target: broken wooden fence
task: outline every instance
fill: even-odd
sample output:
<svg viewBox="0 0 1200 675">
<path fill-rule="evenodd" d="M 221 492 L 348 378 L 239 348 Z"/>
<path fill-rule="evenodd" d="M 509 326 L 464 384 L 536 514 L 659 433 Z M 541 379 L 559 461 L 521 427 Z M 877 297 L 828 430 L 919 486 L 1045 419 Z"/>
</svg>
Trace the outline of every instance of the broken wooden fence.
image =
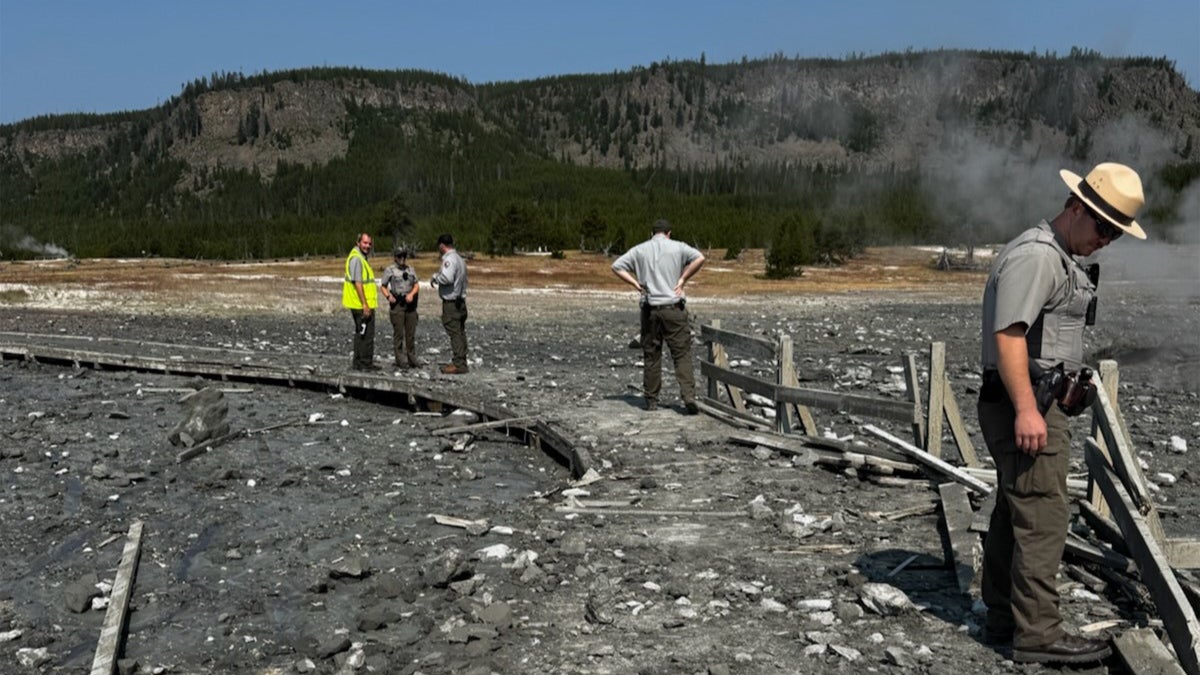
<svg viewBox="0 0 1200 675">
<path fill-rule="evenodd" d="M 817 436 L 818 432 L 810 407 L 912 424 L 915 444 L 939 459 L 942 455 L 943 418 L 948 426 L 963 462 L 970 467 L 978 467 L 979 463 L 945 371 L 945 344 L 933 342 L 930 349 L 930 386 L 928 404 L 929 416 L 924 415 L 914 355 L 908 354 L 903 361 L 908 401 L 903 401 L 799 386 L 792 339 L 786 335 L 774 340 L 723 329 L 718 319 L 701 327 L 701 339 L 706 346 L 707 360 L 701 360 L 701 374 L 706 380 L 705 396 L 700 399 L 708 412 L 734 424 L 773 429 L 784 434 L 797 430 L 808 436 Z M 774 376 L 769 380 L 733 370 L 729 354 L 731 350 L 739 356 L 774 364 Z M 775 412 L 774 422 L 752 414 L 745 403 L 748 393 L 768 399 Z"/>
</svg>

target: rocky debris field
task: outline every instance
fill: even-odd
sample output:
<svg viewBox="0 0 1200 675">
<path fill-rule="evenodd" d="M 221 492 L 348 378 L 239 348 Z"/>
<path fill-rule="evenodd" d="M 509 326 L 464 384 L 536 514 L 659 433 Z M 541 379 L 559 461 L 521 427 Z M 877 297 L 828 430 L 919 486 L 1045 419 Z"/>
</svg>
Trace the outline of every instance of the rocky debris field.
<svg viewBox="0 0 1200 675">
<path fill-rule="evenodd" d="M 589 453 L 600 480 L 573 486 L 564 467 L 496 430 L 439 437 L 434 430 L 469 423 L 472 415 L 422 413 L 386 401 L 257 384 L 7 361 L 0 364 L 0 510 L 7 534 L 0 542 L 0 672 L 80 672 L 89 667 L 125 533 L 136 519 L 146 523 L 121 672 L 186 673 L 546 673 L 1037 672 L 1040 667 L 1017 667 L 980 641 L 981 606 L 959 593 L 938 533 L 937 492 L 923 479 L 879 485 L 852 471 L 796 466 L 784 455 L 729 443 L 730 428 L 711 418 L 683 416 L 679 404 L 649 413 L 640 409 L 640 351 L 629 346 L 637 328 L 630 298 L 529 297 L 481 291 L 470 308 L 471 373 L 457 378 L 435 374 L 449 347 L 435 315 L 424 316 L 418 333 L 426 368 L 382 375 L 483 392 L 517 411 L 542 416 Z M 926 355 L 931 340 L 947 342 L 947 370 L 971 432 L 977 388 L 978 310 L 974 292 L 775 297 L 691 302 L 698 322 L 719 318 L 727 329 L 764 336 L 792 335 L 802 384 L 902 399 L 901 357 L 907 350 Z M 1149 292 L 1134 284 L 1111 284 L 1100 327 L 1089 337 L 1093 355 L 1121 361 L 1120 400 L 1171 537 L 1200 533 L 1200 414 L 1199 312 L 1189 295 Z M 340 315 L 169 316 L 152 313 L 49 311 L 0 308 L 0 341 L 38 342 L 29 333 L 101 337 L 94 350 L 138 352 L 137 340 L 220 348 L 229 361 L 246 351 L 287 363 L 349 364 L 349 319 Z M 184 397 L 207 386 L 228 406 L 222 418 L 234 430 L 256 430 L 181 465 L 168 436 L 186 416 Z M 1115 585 L 1100 596 L 1063 574 L 1064 614 L 1074 627 L 1108 622 L 1098 635 L 1156 621 L 1151 610 L 1126 598 Z M 875 443 L 860 428 L 880 421 L 813 410 L 824 432 L 851 442 Z M 737 370 L 767 376 L 774 365 L 733 357 Z M 391 327 L 380 325 L 376 356 L 385 365 Z M 666 373 L 663 403 L 677 391 Z M 1093 672 L 1122 672 L 1114 659 Z"/>
</svg>

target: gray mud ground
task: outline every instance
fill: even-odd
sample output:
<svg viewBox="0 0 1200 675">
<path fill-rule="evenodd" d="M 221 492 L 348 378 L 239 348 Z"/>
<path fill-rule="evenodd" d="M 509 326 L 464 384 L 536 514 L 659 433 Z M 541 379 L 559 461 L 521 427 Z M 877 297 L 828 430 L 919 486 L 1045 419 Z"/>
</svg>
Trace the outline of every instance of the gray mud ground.
<svg viewBox="0 0 1200 675">
<path fill-rule="evenodd" d="M 953 572 L 944 565 L 936 512 L 890 522 L 872 515 L 933 502 L 937 494 L 923 481 L 887 488 L 846 472 L 804 467 L 727 442 L 729 428 L 710 418 L 639 410 L 640 352 L 628 347 L 637 319 L 630 297 L 524 295 L 483 291 L 473 297 L 469 327 L 473 373 L 454 380 L 427 368 L 395 377 L 421 377 L 438 386 L 475 388 L 518 410 L 542 415 L 589 452 L 605 480 L 586 486 L 585 500 L 627 503 L 605 514 L 565 512 L 562 489 L 570 477 L 555 461 L 496 432 L 482 433 L 464 453 L 430 431 L 462 420 L 423 415 L 387 403 L 279 387 L 209 382 L 242 391 L 226 393 L 233 428 L 258 428 L 322 413 L 321 424 L 291 426 L 232 442 L 181 466 L 165 433 L 181 419 L 180 392 L 196 383 L 184 377 L 84 370 L 14 361 L 0 363 L 0 516 L 0 632 L 21 632 L 0 645 L 0 673 L 87 671 L 104 611 L 70 612 L 64 599 L 89 573 L 111 581 L 130 522 L 147 523 L 125 651 L 147 673 L 375 672 L 380 673 L 546 673 L 1041 672 L 1041 667 L 1016 667 L 976 638 L 981 617 L 956 590 Z M 974 431 L 978 310 L 974 293 L 693 300 L 697 320 L 721 319 L 725 328 L 755 334 L 793 336 L 802 379 L 816 386 L 901 398 L 891 371 L 906 350 L 926 354 L 931 339 L 947 342 L 948 370 L 969 428 Z M 1121 360 L 1121 403 L 1173 537 L 1200 533 L 1197 304 L 1192 295 L 1115 282 L 1102 304 L 1102 325 L 1089 337 L 1093 355 Z M 330 314 L 200 316 L 0 308 L 0 331 L 93 336 L 223 348 L 233 361 L 243 349 L 281 362 L 349 362 L 349 318 Z M 1148 613 L 1113 589 L 1101 600 L 1088 600 L 1064 574 L 1064 615 L 1073 626 L 1120 618 L 1109 633 L 1147 621 Z M 903 589 L 919 608 L 888 617 L 863 608 L 862 583 L 878 581 Z M 445 360 L 447 343 L 435 316 L 425 314 L 418 333 L 428 361 Z M 819 425 L 864 441 L 859 425 L 873 420 L 815 411 Z M 478 535 L 433 523 L 434 512 L 512 528 Z M 17 650 L 45 646 L 50 660 L 37 668 L 17 665 Z M 780 524 L 796 513 L 812 516 L 811 525 L 791 535 Z M 94 349 L 137 353 L 137 343 L 113 341 Z M 758 496 L 774 514 L 753 518 L 748 504 Z M 376 355 L 386 355 L 391 327 L 382 325 Z M 503 543 L 511 552 L 494 560 L 478 552 Z M 1187 453 L 1169 451 L 1170 436 L 1186 440 Z M 918 558 L 895 577 L 888 572 L 914 554 Z M 766 375 L 770 363 L 739 366 Z M 1122 672 L 1114 661 L 1092 672 Z M 677 391 L 667 373 L 664 395 Z"/>
</svg>

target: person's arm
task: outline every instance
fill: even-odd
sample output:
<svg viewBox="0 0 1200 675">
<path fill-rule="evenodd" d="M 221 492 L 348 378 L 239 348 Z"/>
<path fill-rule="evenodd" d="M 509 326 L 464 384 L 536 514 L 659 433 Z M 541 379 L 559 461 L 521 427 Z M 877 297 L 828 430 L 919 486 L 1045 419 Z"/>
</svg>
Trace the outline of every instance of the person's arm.
<svg viewBox="0 0 1200 675">
<path fill-rule="evenodd" d="M 397 301 L 397 297 L 390 292 L 390 281 L 395 276 L 392 272 L 392 268 L 388 267 L 384 272 L 380 280 L 380 288 L 389 305 L 395 305 Z"/>
<path fill-rule="evenodd" d="M 622 269 L 618 269 L 614 267 L 613 270 L 614 274 L 638 291 L 640 293 L 644 293 L 644 290 L 640 283 L 633 274 L 626 270 Z"/>
<path fill-rule="evenodd" d="M 431 281 L 431 288 L 436 288 L 441 285 L 451 284 L 453 279 L 453 270 L 448 269 L 451 264 L 447 256 L 443 261 L 439 271 L 432 276 Z"/>
<path fill-rule="evenodd" d="M 412 287 L 410 291 L 405 298 L 406 303 L 410 304 L 414 302 L 419 293 L 419 283 L 413 283 Z M 416 279 L 416 274 L 415 269 L 412 272 L 413 278 Z"/>
<path fill-rule="evenodd" d="M 697 257 L 690 262 L 684 269 L 674 289 L 676 296 L 683 296 L 683 285 L 702 268 L 706 260 L 703 254 L 697 254 Z"/>
<path fill-rule="evenodd" d="M 1028 454 L 1035 455 L 1043 450 L 1047 443 L 1047 430 L 1045 420 L 1038 409 L 1030 378 L 1025 324 L 1017 323 L 995 333 L 998 357 L 998 371 L 1016 411 L 1014 430 L 1017 447 Z"/>
</svg>

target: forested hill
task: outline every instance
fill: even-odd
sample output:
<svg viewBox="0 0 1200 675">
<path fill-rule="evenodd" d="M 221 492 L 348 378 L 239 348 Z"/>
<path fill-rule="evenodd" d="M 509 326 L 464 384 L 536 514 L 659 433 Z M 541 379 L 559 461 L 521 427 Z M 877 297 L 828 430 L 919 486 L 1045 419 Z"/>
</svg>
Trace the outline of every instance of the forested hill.
<svg viewBox="0 0 1200 675">
<path fill-rule="evenodd" d="M 1066 56 L 1007 52 L 934 51 L 821 60 L 777 57 L 726 64 L 674 60 L 620 72 L 479 85 L 432 72 L 327 68 L 247 75 L 222 73 L 196 80 L 157 109 L 112 114 L 44 116 L 0 127 L 0 256 L 21 255 L 13 241 L 28 235 L 80 255 L 160 255 L 250 257 L 332 253 L 348 247 L 356 230 L 427 246 L 439 230 L 455 231 L 469 248 L 505 253 L 517 248 L 606 247 L 641 238 L 654 217 L 671 217 L 692 242 L 707 246 L 765 246 L 789 228 L 821 242 L 839 238 L 865 242 L 940 240 L 986 237 L 1045 215 L 1045 202 L 1028 205 L 1031 176 L 1057 176 L 1048 166 L 1084 169 L 1096 161 L 1119 159 L 1141 168 L 1155 199 L 1147 221 L 1163 230 L 1177 223 L 1180 194 L 1199 172 L 1200 97 L 1165 58 L 1108 58 L 1077 50 Z"/>
</svg>

